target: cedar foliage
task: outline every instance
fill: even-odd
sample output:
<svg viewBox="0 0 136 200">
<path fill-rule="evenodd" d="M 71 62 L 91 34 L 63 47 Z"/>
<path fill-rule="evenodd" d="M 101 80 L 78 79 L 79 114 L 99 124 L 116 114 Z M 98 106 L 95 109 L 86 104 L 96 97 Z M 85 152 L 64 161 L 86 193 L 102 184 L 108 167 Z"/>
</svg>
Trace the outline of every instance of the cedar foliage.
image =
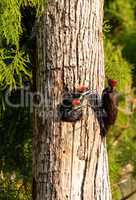
<svg viewBox="0 0 136 200">
<path fill-rule="evenodd" d="M 31 158 L 32 140 L 31 142 L 32 134 L 32 119 L 29 107 L 20 107 L 15 108 L 8 106 L 5 102 L 5 96 L 8 91 L 9 97 L 12 102 L 16 103 L 20 102 L 20 93 L 23 87 L 29 87 L 31 91 L 32 79 L 32 58 L 29 50 L 33 45 L 33 40 L 28 38 L 31 38 L 32 26 L 36 17 L 36 6 L 37 8 L 37 16 L 38 14 L 38 9 L 40 9 L 41 5 L 38 1 L 8 0 L 3 0 L 0 4 L 0 72 L 0 158 L 0 172 L 1 170 L 0 179 L 0 199 L 16 200 L 17 199 L 23 200 L 27 199 L 27 200 L 31 199 L 31 178 L 32 174 L 31 170 L 32 166 Z M 29 19 L 26 19 L 26 11 L 29 6 Z"/>
</svg>

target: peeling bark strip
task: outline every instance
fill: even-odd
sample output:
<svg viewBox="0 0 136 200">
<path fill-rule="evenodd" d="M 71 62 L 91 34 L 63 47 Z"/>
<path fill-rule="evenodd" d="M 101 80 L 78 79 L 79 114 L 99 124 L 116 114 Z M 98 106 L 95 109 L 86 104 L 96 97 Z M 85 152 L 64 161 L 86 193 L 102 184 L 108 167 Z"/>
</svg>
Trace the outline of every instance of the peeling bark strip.
<svg viewBox="0 0 136 200">
<path fill-rule="evenodd" d="M 62 122 L 56 118 L 56 110 L 57 106 L 61 101 L 64 87 L 66 83 L 72 89 L 80 84 L 86 84 L 96 93 L 101 94 L 103 86 L 104 74 L 103 41 L 102 34 L 103 12 L 103 0 L 48 0 L 48 7 L 45 11 L 39 22 L 39 29 L 37 37 L 37 70 L 36 85 L 37 91 L 41 93 L 44 97 L 44 102 L 38 107 L 34 108 L 33 150 L 33 176 L 35 181 L 34 186 L 34 200 L 111 200 L 111 195 L 108 176 L 107 155 L 105 142 L 100 135 L 100 128 L 97 120 L 93 112 L 89 106 L 85 108 L 82 120 L 75 123 L 70 123 Z"/>
</svg>

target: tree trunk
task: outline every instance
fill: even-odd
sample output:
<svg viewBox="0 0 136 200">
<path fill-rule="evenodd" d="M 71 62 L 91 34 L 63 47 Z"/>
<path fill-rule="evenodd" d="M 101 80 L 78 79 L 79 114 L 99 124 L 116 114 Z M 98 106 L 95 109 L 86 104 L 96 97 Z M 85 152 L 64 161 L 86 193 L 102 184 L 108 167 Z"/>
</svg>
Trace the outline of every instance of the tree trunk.
<svg viewBox="0 0 136 200">
<path fill-rule="evenodd" d="M 102 35 L 103 12 L 103 0 L 48 0 L 48 5 L 39 21 L 39 28 L 37 36 L 37 61 L 36 84 L 37 92 L 41 94 L 41 98 L 39 101 L 39 106 L 35 105 L 34 112 L 33 147 L 33 200 L 111 200 L 111 195 L 108 176 L 107 155 L 105 139 L 100 135 L 100 127 L 96 115 L 89 105 L 85 106 L 82 119 L 76 122 L 64 122 L 57 118 L 57 108 L 62 100 L 65 85 L 72 89 L 82 84 L 89 86 L 93 93 L 101 94 L 103 88 L 104 78 L 103 33 Z"/>
</svg>

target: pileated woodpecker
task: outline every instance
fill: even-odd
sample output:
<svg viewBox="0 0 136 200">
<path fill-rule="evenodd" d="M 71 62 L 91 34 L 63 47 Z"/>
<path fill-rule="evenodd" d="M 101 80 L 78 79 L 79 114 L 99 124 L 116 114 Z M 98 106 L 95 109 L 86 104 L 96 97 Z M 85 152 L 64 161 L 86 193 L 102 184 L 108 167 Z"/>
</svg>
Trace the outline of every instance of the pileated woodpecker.
<svg viewBox="0 0 136 200">
<path fill-rule="evenodd" d="M 118 94 L 116 90 L 117 81 L 115 80 L 109 79 L 108 82 L 108 87 L 103 90 L 102 97 L 102 106 L 104 110 L 104 116 L 102 116 L 103 121 L 102 134 L 105 135 L 106 135 L 110 126 L 114 124 L 117 117 L 118 109 Z"/>
<path fill-rule="evenodd" d="M 73 122 L 75 122 L 81 119 L 82 115 L 82 104 L 85 96 L 89 93 L 89 89 L 85 86 L 83 85 L 73 91 L 69 90 L 67 86 L 66 85 L 65 91 L 62 102 L 59 107 L 59 113 L 62 121 Z"/>
</svg>

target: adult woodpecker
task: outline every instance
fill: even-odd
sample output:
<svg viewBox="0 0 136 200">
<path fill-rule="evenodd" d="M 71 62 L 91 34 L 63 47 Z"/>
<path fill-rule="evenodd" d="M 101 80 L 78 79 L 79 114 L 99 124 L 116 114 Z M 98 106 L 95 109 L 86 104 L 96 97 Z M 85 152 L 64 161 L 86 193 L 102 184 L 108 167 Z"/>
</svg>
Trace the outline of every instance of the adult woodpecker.
<svg viewBox="0 0 136 200">
<path fill-rule="evenodd" d="M 103 90 L 102 97 L 102 106 L 104 111 L 104 115 L 102 117 L 103 121 L 102 132 L 103 135 L 106 135 L 110 126 L 114 124 L 116 120 L 118 111 L 118 94 L 116 90 L 117 80 L 115 80 L 109 79 L 108 82 L 108 87 Z"/>
</svg>

